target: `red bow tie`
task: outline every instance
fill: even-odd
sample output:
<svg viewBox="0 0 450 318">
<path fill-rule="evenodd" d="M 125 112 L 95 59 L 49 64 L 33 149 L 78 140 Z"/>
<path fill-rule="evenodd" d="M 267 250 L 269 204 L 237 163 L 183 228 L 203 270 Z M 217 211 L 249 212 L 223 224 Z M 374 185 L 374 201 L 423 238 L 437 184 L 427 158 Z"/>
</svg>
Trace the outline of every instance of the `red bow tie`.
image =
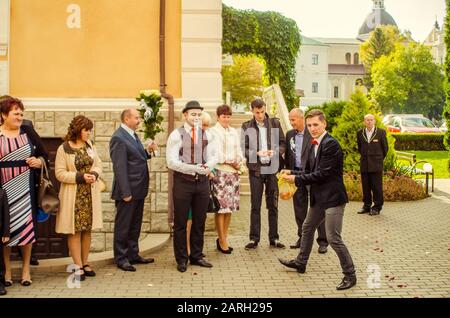
<svg viewBox="0 0 450 318">
<path fill-rule="evenodd" d="M 319 144 L 317 140 L 313 139 L 311 142 L 312 145 L 318 145 Z"/>
</svg>

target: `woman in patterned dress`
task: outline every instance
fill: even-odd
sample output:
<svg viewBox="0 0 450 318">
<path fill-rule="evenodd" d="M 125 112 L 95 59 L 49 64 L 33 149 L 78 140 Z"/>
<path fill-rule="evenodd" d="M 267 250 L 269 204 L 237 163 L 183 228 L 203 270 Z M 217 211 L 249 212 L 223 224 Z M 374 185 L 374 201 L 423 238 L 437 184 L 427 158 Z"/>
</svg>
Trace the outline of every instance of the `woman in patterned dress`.
<svg viewBox="0 0 450 318">
<path fill-rule="evenodd" d="M 91 243 L 91 230 L 103 228 L 103 221 L 101 203 L 100 185 L 98 179 L 102 172 L 101 161 L 93 144 L 89 139 L 93 126 L 92 121 L 85 116 L 79 115 L 72 120 L 69 126 L 65 141 L 58 149 L 55 161 L 55 176 L 61 182 L 61 186 L 59 195 L 61 203 L 60 210 L 56 220 L 56 233 L 68 234 L 68 247 L 74 262 L 78 269 L 75 273 L 75 277 L 79 280 L 84 280 L 86 276 L 96 276 L 94 272 L 88 263 L 88 259 Z"/>
<path fill-rule="evenodd" d="M 216 112 L 218 120 L 215 126 L 210 129 L 215 139 L 218 146 L 219 162 L 215 167 L 215 176 L 212 181 L 214 194 L 216 195 L 220 205 L 220 210 L 216 213 L 215 218 L 216 228 L 219 236 L 216 242 L 217 249 L 221 252 L 229 255 L 233 249 L 228 244 L 228 231 L 232 213 L 239 210 L 239 202 L 240 198 L 239 189 L 239 172 L 243 157 L 240 145 L 240 139 L 236 130 L 230 126 L 232 111 L 228 105 L 222 105 L 217 108 Z"/>
<path fill-rule="evenodd" d="M 42 165 L 42 160 L 47 160 L 48 157 L 42 142 L 37 134 L 30 126 L 22 125 L 23 119 L 24 106 L 20 100 L 12 97 L 6 96 L 0 100 L 1 123 L 0 132 L 0 185 L 6 192 L 9 206 L 10 220 L 10 234 L 9 239 L 5 244 L 3 251 L 5 267 L 5 286 L 12 286 L 12 281 L 10 259 L 11 247 L 17 246 L 21 249 L 23 258 L 22 276 L 21 285 L 26 286 L 31 286 L 30 263 L 32 244 L 36 242 L 36 225 L 37 197 L 36 193 L 39 171 Z"/>
</svg>

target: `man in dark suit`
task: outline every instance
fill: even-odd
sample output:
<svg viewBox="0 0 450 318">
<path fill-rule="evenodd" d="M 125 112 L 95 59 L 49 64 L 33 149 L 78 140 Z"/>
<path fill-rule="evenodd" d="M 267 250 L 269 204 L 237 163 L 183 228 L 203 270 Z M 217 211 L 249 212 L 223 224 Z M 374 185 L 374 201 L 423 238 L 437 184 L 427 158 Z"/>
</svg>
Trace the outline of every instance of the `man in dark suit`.
<svg viewBox="0 0 450 318">
<path fill-rule="evenodd" d="M 350 254 L 341 237 L 344 210 L 348 199 L 343 179 L 343 153 L 339 143 L 327 133 L 325 114 L 320 110 L 316 109 L 309 112 L 306 118 L 307 127 L 313 138 L 311 152 L 304 171 L 292 171 L 288 174 L 284 174 L 283 178 L 290 182 L 294 182 L 299 188 L 302 184 L 311 185 L 311 204 L 302 228 L 302 235 L 300 252 L 295 260 L 278 260 L 285 266 L 296 269 L 300 273 L 304 273 L 314 240 L 314 232 L 321 223 L 325 222 L 326 235 L 329 243 L 338 256 L 344 276 L 342 281 L 335 289 L 342 290 L 353 287 L 356 283 L 355 268 Z"/>
<path fill-rule="evenodd" d="M 305 123 L 304 112 L 299 108 L 293 108 L 289 114 L 289 119 L 293 129 L 287 132 L 286 137 L 287 146 L 285 156 L 285 168 L 289 170 L 303 171 L 311 148 L 311 136 L 309 132 L 305 127 Z M 298 230 L 297 229 L 298 238 L 296 242 L 289 247 L 294 248 L 300 248 L 302 226 L 307 214 L 308 206 L 309 186 L 301 184 L 295 193 L 293 199 L 294 212 Z M 318 235 L 317 242 L 319 246 L 318 252 L 323 254 L 327 252 L 328 243 L 326 237 L 324 222 L 317 229 Z"/>
<path fill-rule="evenodd" d="M 122 124 L 111 137 L 110 144 L 110 155 L 113 166 L 114 178 L 112 188 L 112 199 L 114 199 L 117 211 L 115 219 L 114 236 L 114 256 L 117 266 L 124 271 L 137 271 L 133 264 L 143 264 L 155 262 L 153 258 L 144 258 L 139 255 L 139 248 L 138 244 L 141 228 L 143 215 L 144 201 L 148 193 L 149 185 L 149 174 L 147 162 L 151 157 L 149 153 L 157 149 L 156 143 L 151 143 L 146 151 L 140 141 L 136 131 L 140 123 L 140 113 L 135 109 L 127 109 L 122 112 L 121 117 Z"/>
<path fill-rule="evenodd" d="M 357 137 L 358 150 L 361 156 L 360 159 L 360 166 L 364 205 L 358 214 L 368 213 L 371 215 L 379 215 L 384 202 L 383 197 L 383 187 L 382 183 L 383 163 L 388 151 L 388 143 L 386 135 L 386 131 L 375 126 L 375 117 L 371 113 L 364 116 L 364 124 L 366 128 L 358 130 Z M 372 200 L 374 204 L 372 207 Z"/>
<path fill-rule="evenodd" d="M 247 250 L 256 248 L 260 240 L 261 220 L 261 207 L 263 190 L 265 186 L 266 204 L 268 210 L 269 218 L 269 238 L 270 246 L 277 248 L 285 248 L 284 244 L 279 242 L 278 225 L 278 181 L 276 175 L 284 166 L 282 155 L 286 152 L 285 137 L 279 120 L 275 118 L 269 118 L 266 112 L 266 106 L 263 100 L 259 99 L 255 99 L 251 104 L 253 119 L 242 124 L 241 139 L 241 145 L 247 161 L 247 166 L 249 170 L 249 174 L 251 198 L 250 241 L 245 247 Z"/>
</svg>

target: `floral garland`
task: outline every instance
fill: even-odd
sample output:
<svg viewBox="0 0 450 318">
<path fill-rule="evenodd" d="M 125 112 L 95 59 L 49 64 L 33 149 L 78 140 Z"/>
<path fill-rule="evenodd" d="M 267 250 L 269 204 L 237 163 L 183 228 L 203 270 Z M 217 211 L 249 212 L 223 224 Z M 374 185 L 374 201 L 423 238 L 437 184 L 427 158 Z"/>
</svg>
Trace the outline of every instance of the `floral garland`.
<svg viewBox="0 0 450 318">
<path fill-rule="evenodd" d="M 135 99 L 140 102 L 140 106 L 138 110 L 143 120 L 143 129 L 140 131 L 144 132 L 144 138 L 153 140 L 158 133 L 164 131 L 161 124 L 164 119 L 161 115 L 158 114 L 160 109 L 163 105 L 161 94 L 158 90 L 151 90 L 147 89 L 145 90 L 141 90 L 139 94 Z"/>
</svg>

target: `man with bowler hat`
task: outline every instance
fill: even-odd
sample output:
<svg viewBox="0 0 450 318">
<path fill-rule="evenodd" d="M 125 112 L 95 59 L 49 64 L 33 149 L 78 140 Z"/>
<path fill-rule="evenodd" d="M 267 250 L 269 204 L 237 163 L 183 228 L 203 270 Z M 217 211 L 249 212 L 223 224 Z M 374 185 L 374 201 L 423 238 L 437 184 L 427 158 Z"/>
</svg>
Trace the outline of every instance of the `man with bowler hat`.
<svg viewBox="0 0 450 318">
<path fill-rule="evenodd" d="M 174 220 L 173 238 L 174 252 L 178 271 L 183 272 L 187 270 L 188 259 L 191 265 L 197 265 L 203 267 L 213 267 L 210 263 L 203 258 L 204 235 L 206 216 L 208 206 L 210 189 L 209 184 L 209 178 L 211 171 L 217 163 L 217 155 L 214 153 L 217 149 L 210 135 L 201 128 L 201 116 L 203 108 L 198 101 L 188 101 L 182 111 L 184 118 L 184 124 L 170 134 L 167 142 L 166 157 L 167 165 L 173 172 L 173 188 Z M 188 215 L 190 207 L 192 211 L 192 223 L 190 241 L 190 253 L 188 256 L 186 230 Z"/>
</svg>

